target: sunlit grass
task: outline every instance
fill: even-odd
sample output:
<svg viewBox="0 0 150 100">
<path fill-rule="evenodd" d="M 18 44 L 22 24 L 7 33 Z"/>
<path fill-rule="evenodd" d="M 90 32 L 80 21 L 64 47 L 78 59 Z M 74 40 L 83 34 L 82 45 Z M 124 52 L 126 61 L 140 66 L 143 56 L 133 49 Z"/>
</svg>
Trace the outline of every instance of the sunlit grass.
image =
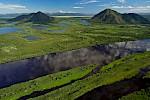
<svg viewBox="0 0 150 100">
<path fill-rule="evenodd" d="M 142 69 L 148 66 L 150 66 L 150 52 L 146 52 L 146 53 L 137 54 L 123 58 L 119 60 L 115 61 L 109 65 L 103 66 L 99 73 L 95 74 L 94 75 L 82 80 L 77 81 L 67 86 L 63 87 L 62 88 L 51 92 L 41 96 L 35 98 L 30 100 L 41 100 L 45 99 L 50 100 L 73 100 L 81 96 L 89 91 L 90 91 L 98 87 L 104 86 L 105 85 L 109 85 L 114 83 L 125 79 L 129 79 L 135 76 L 139 72 L 139 68 L 143 68 Z"/>
<path fill-rule="evenodd" d="M 10 62 L 12 61 L 24 59 L 48 54 L 53 53 L 67 51 L 96 45 L 112 43 L 116 42 L 136 40 L 146 39 L 150 38 L 149 31 L 150 33 L 150 28 L 149 26 L 143 27 L 145 28 L 141 28 L 139 27 L 143 25 L 123 25 L 126 26 L 122 28 L 121 29 L 119 25 L 113 25 L 97 24 L 93 23 L 92 25 L 80 25 L 79 22 L 82 21 L 82 17 L 80 18 L 67 18 L 61 17 L 63 18 L 56 18 L 56 22 L 51 23 L 45 26 L 49 27 L 48 28 L 44 30 L 40 30 L 32 28 L 31 29 L 32 23 L 24 23 L 22 22 L 18 23 L 14 23 L 17 27 L 24 28 L 24 30 L 15 32 L 15 33 L 10 34 L 6 34 L 0 35 L 0 63 Z M 8 48 L 12 45 L 16 47 L 18 49 L 12 52 L 10 50 L 10 53 L 4 52 L 3 48 L 5 48 L 5 44 Z M 27 40 L 22 37 L 28 36 L 37 36 L 39 39 L 32 41 Z M 49 30 L 61 30 L 63 29 L 67 32 L 61 33 L 51 33 L 47 31 Z M 59 22 L 62 22 L 67 24 L 66 28 L 63 26 L 59 26 Z"/>
<path fill-rule="evenodd" d="M 81 78 L 86 75 L 90 72 L 96 67 L 99 65 L 94 64 L 96 65 L 92 65 L 76 68 L 65 71 L 60 72 L 53 74 L 52 74 L 42 77 L 19 84 L 14 85 L 7 88 L 1 89 L 0 90 L 0 100 L 15 100 L 23 96 L 28 95 L 36 91 L 42 91 L 46 89 L 49 89 L 59 86 L 66 84 L 74 80 L 80 79 Z"/>
</svg>

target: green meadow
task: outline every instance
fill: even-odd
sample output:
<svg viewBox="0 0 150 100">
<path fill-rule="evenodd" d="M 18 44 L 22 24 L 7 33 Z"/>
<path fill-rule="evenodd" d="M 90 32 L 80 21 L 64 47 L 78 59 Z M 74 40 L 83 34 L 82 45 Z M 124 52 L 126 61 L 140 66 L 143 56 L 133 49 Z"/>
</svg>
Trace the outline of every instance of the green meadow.
<svg viewBox="0 0 150 100">
<path fill-rule="evenodd" d="M 14 61 L 29 58 L 48 54 L 53 53 L 68 51 L 81 48 L 98 45 L 111 43 L 118 42 L 131 41 L 136 40 L 149 39 L 150 37 L 150 33 L 149 35 L 150 30 L 150 26 L 148 25 L 118 25 L 99 24 L 93 23 L 90 25 L 83 25 L 79 24 L 82 20 L 82 18 L 71 18 L 65 17 L 67 18 L 55 18 L 55 22 L 45 25 L 41 25 L 47 27 L 47 28 L 43 30 L 35 29 L 37 28 L 32 28 L 33 23 L 29 23 L 19 22 L 9 23 L 16 25 L 12 27 L 16 27 L 23 28 L 23 30 L 8 34 L 1 34 L 0 37 L 0 61 L 1 65 L 2 63 Z M 38 39 L 33 41 L 34 40 L 28 40 L 24 38 L 26 36 L 34 36 L 38 37 Z M 50 30 L 64 30 L 66 31 L 61 33 L 53 32 L 47 32 Z M 61 25 L 61 24 L 65 24 L 66 26 Z M 7 27 L 4 24 L 3 27 Z"/>
<path fill-rule="evenodd" d="M 87 47 L 118 42 L 122 42 L 139 40 L 150 39 L 150 25 L 134 24 L 123 24 L 125 25 L 117 24 L 112 25 L 110 24 L 101 24 L 90 22 L 88 19 L 84 20 L 88 17 L 55 17 L 55 21 L 46 25 L 34 24 L 30 22 L 24 23 L 26 22 L 11 22 L 12 26 L 11 27 L 16 27 L 24 29 L 13 33 L 7 34 L 0 34 L 0 64 L 40 56 L 55 53 L 74 50 Z M 64 71 L 48 75 L 35 79 L 25 82 L 17 84 L 4 88 L 0 89 L 0 100 L 16 100 L 20 98 L 31 94 L 38 91 L 42 92 L 48 89 L 52 89 L 57 87 L 61 87 L 50 92 L 40 96 L 33 98 L 28 98 L 31 100 L 72 100 L 76 99 L 90 91 L 96 88 L 105 86 L 110 85 L 115 83 L 126 79 L 130 79 L 134 77 L 139 73 L 139 69 L 144 69 L 150 66 L 150 52 L 145 52 L 143 53 L 136 54 L 122 58 L 102 67 L 99 72 L 90 76 L 83 78 L 99 65 L 97 64 L 93 64 Z M 144 100 L 148 100 L 149 88 L 140 90 L 122 97 L 120 100 L 134 100 L 134 98 L 147 98 Z M 29 40 L 24 37 L 31 36 L 38 37 L 34 40 Z M 150 73 L 149 70 L 143 78 L 150 79 Z M 80 23 L 85 21 L 90 23 L 90 25 L 84 25 Z M 3 27 L 10 27 L 5 24 L 0 24 L 0 28 Z M 33 28 L 33 25 L 42 27 L 43 29 Z M 0 19 L 0 23 L 6 20 Z"/>
</svg>

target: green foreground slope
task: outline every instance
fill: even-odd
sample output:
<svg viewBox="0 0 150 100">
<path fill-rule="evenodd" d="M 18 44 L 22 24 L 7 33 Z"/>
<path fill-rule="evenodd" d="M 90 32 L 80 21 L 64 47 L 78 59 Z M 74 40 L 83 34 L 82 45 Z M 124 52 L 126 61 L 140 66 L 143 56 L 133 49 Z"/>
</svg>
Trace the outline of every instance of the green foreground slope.
<svg viewBox="0 0 150 100">
<path fill-rule="evenodd" d="M 126 57 L 116 61 L 106 66 L 102 67 L 102 68 L 99 73 L 95 74 L 94 75 L 82 80 L 77 81 L 67 86 L 63 87 L 59 89 L 46 94 L 32 99 L 30 100 L 73 100 L 88 92 L 89 91 L 93 90 L 95 88 L 106 85 L 110 85 L 111 84 L 125 79 L 129 79 L 133 77 L 138 74 L 139 70 L 139 68 L 145 68 L 148 66 L 150 66 L 150 52 L 146 52 L 144 53 L 138 54 Z"/>
<path fill-rule="evenodd" d="M 146 89 L 143 89 L 140 91 L 135 92 L 127 95 L 128 96 L 124 96 L 120 99 L 118 100 L 150 100 L 150 87 Z"/>
<path fill-rule="evenodd" d="M 72 81 L 73 80 L 79 79 L 86 75 L 90 72 L 96 67 L 99 65 L 94 64 L 96 65 L 92 65 L 76 68 L 70 70 L 64 71 L 58 73 L 52 74 L 42 77 L 23 83 L 18 84 L 2 89 L 0 89 L 0 100 L 15 100 L 23 96 L 28 95 L 36 91 L 42 91 L 46 89 L 50 89 L 57 86 L 62 86 L 60 85 L 66 84 Z"/>
</svg>

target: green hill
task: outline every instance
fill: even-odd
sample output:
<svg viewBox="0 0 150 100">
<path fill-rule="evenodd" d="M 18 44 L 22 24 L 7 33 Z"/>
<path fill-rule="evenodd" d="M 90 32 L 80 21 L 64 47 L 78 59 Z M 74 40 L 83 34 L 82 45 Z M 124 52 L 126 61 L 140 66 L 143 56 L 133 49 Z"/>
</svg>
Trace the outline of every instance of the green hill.
<svg viewBox="0 0 150 100">
<path fill-rule="evenodd" d="M 34 13 L 32 13 L 28 15 L 22 15 L 15 18 L 8 20 L 11 21 L 24 21 L 36 23 L 40 23 L 43 24 L 48 23 L 53 21 L 53 18 L 48 16 L 48 15 L 45 14 L 39 11 L 40 12 Z"/>
<path fill-rule="evenodd" d="M 142 16 L 150 21 L 150 14 L 148 15 L 142 15 Z"/>
<path fill-rule="evenodd" d="M 123 19 L 121 14 L 115 11 L 110 9 L 107 9 L 99 13 L 93 17 L 92 16 L 92 21 L 103 23 L 112 24 L 116 24 L 125 23 Z"/>
<path fill-rule="evenodd" d="M 131 23 L 132 24 L 136 23 L 143 24 L 149 24 L 150 23 L 147 19 L 140 15 L 134 13 L 131 13 L 127 14 L 122 14 L 123 18 L 124 19 L 126 23 Z"/>
<path fill-rule="evenodd" d="M 132 13 L 126 14 L 121 14 L 116 11 L 109 9 L 107 9 L 103 11 L 92 17 L 91 21 L 100 23 L 109 24 L 126 24 L 124 23 L 133 24 L 149 24 L 150 22 L 145 18 L 144 17 L 137 14 Z"/>
</svg>

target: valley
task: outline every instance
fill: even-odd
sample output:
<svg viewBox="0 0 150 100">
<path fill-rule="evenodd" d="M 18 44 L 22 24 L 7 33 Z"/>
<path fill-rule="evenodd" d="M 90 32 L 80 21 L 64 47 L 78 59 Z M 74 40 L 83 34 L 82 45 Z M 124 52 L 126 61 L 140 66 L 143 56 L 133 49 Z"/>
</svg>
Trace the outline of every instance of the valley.
<svg viewBox="0 0 150 100">
<path fill-rule="evenodd" d="M 2 63 L 14 61 L 33 57 L 38 56 L 59 52 L 68 51 L 81 48 L 98 45 L 111 43 L 118 42 L 131 41 L 136 40 L 149 39 L 150 35 L 149 34 L 150 25 L 143 25 L 139 24 L 133 25 L 115 25 L 99 24 L 93 23 L 90 25 L 83 25 L 79 23 L 86 21 L 82 18 L 56 18 L 56 22 L 51 23 L 47 25 L 33 25 L 31 22 L 27 23 L 22 23 L 12 22 L 12 24 L 15 24 L 15 27 L 19 28 L 23 29 L 22 30 L 14 32 L 15 33 L 6 34 L 2 34 L 0 38 L 0 47 L 1 49 L 0 54 L 1 54 L 0 58 L 0 63 Z M 30 40 L 29 40 L 23 37 L 35 37 L 38 39 Z M 12 46 L 12 48 L 16 47 L 16 49 L 11 49 Z M 5 27 L 5 23 L 3 26 Z"/>
<path fill-rule="evenodd" d="M 76 100 L 118 100 L 116 99 L 125 100 L 129 99 L 134 100 L 134 97 L 145 98 L 145 100 L 149 100 L 149 92 L 150 83 L 148 82 L 149 78 L 150 54 L 150 25 L 148 19 L 145 18 L 137 14 L 121 14 L 111 9 L 107 9 L 92 17 L 88 16 L 50 16 L 40 12 L 23 15 L 21 15 L 15 18 L 10 18 L 0 19 L 0 91 L 0 100 Z M 145 96 L 141 96 L 143 92 Z M 138 84 L 133 82 L 140 82 Z M 120 93 L 116 91 L 122 91 Z"/>
</svg>

